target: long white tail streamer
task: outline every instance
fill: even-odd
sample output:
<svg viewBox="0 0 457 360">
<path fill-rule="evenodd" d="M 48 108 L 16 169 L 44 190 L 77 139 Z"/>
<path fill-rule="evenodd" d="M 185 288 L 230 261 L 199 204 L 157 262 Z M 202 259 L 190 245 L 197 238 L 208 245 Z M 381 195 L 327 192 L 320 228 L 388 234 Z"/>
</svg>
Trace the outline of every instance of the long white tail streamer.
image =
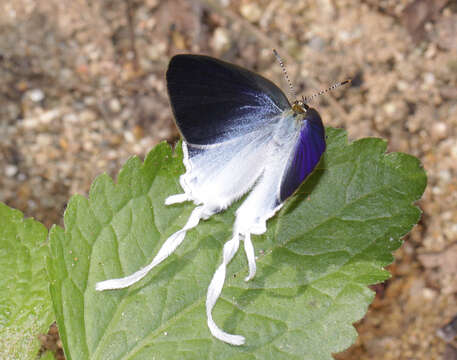
<svg viewBox="0 0 457 360">
<path fill-rule="evenodd" d="M 165 199 L 165 205 L 169 205 L 173 204 L 180 203 L 191 200 L 187 194 L 185 193 L 181 194 L 172 195 L 170 196 Z"/>
<path fill-rule="evenodd" d="M 246 282 L 250 280 L 255 276 L 256 270 L 255 252 L 254 249 L 251 239 L 251 235 L 249 232 L 244 235 L 244 247 L 248 262 L 249 269 L 249 273 L 248 276 L 244 279 Z"/>
<path fill-rule="evenodd" d="M 212 317 L 212 310 L 216 303 L 221 293 L 225 280 L 227 266 L 239 249 L 240 235 L 236 232 L 231 240 L 225 243 L 223 250 L 223 261 L 214 274 L 212 279 L 208 288 L 206 303 L 207 323 L 211 333 L 214 337 L 220 340 L 233 345 L 243 345 L 245 341 L 245 337 L 238 335 L 234 335 L 226 333 L 217 326 Z"/>
<path fill-rule="evenodd" d="M 161 247 L 159 251 L 150 264 L 131 275 L 121 278 L 112 279 L 96 283 L 96 290 L 101 291 L 125 288 L 139 281 L 153 268 L 159 264 L 174 252 L 177 247 L 182 243 L 188 230 L 196 227 L 201 219 L 206 219 L 215 213 L 204 206 L 198 206 L 192 212 L 187 222 L 184 227 L 170 236 Z M 225 280 L 227 267 L 230 262 L 239 249 L 240 233 L 235 228 L 233 238 L 224 245 L 223 252 L 223 261 L 214 274 L 207 291 L 206 307 L 207 317 L 207 323 L 211 333 L 216 338 L 227 343 L 234 345 L 244 345 L 245 339 L 243 336 L 226 333 L 217 326 L 212 317 L 212 311 L 221 293 Z M 244 234 L 244 247 L 248 261 L 249 273 L 244 281 L 249 281 L 255 276 L 256 268 L 255 255 L 250 233 L 248 232 Z M 169 197 L 165 200 L 165 204 L 168 205 L 188 201 L 189 197 L 185 194 L 178 194 Z"/>
<path fill-rule="evenodd" d="M 159 251 L 150 264 L 131 275 L 121 278 L 112 279 L 96 283 L 96 290 L 100 291 L 125 288 L 139 281 L 153 268 L 164 260 L 174 252 L 177 247 L 181 244 L 185 237 L 187 231 L 197 226 L 200 220 L 201 219 L 209 215 L 204 206 L 199 206 L 194 209 L 184 227 L 170 236 L 161 247 Z M 185 198 L 182 197 L 180 200 Z"/>
</svg>

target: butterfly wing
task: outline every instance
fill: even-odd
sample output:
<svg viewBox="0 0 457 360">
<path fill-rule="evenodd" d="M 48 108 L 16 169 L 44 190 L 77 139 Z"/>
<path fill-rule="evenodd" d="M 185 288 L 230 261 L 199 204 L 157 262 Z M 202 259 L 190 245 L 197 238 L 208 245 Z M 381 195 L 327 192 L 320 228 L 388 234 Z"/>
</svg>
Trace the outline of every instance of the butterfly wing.
<svg viewBox="0 0 457 360">
<path fill-rule="evenodd" d="M 166 77 L 169 96 L 177 125 L 182 134 L 185 141 L 190 144 L 205 145 L 220 143 L 259 129 L 269 119 L 282 113 L 285 109 L 289 109 L 290 105 L 286 97 L 280 89 L 270 81 L 259 75 L 243 68 L 208 56 L 183 54 L 174 56 L 170 62 Z"/>
<path fill-rule="evenodd" d="M 318 163 L 326 147 L 325 136 L 325 130 L 319 114 L 315 109 L 309 108 L 305 119 L 301 128 L 299 136 L 294 149 L 290 156 L 281 180 L 279 195 L 280 202 L 285 201 L 300 185 L 313 170 Z"/>
<path fill-rule="evenodd" d="M 320 117 L 316 110 L 309 108 L 300 127 L 293 127 L 295 120 L 292 115 L 285 115 L 275 130 L 270 144 L 268 156 L 269 160 L 261 176 L 247 198 L 238 209 L 235 228 L 239 229 L 240 233 L 248 232 L 256 234 L 260 234 L 266 231 L 266 220 L 273 216 L 280 208 L 285 200 L 292 195 L 309 174 L 313 171 L 325 150 L 325 131 Z M 282 129 L 287 131 L 281 131 L 281 124 L 286 125 Z M 279 138 L 279 146 L 275 145 Z"/>
<path fill-rule="evenodd" d="M 259 75 L 235 65 L 202 55 L 176 55 L 171 59 L 167 73 L 167 87 L 176 123 L 184 139 L 183 144 L 185 159 L 186 173 L 181 177 L 180 182 L 189 198 L 198 203 L 211 204 L 211 208 L 220 209 L 225 208 L 248 191 L 260 175 L 265 165 L 267 148 L 276 124 L 285 110 L 290 109 L 290 104 L 281 90 L 270 81 Z"/>
<path fill-rule="evenodd" d="M 261 128 L 236 138 L 212 145 L 194 145 L 183 142 L 184 155 L 184 163 L 186 167 L 186 173 L 181 176 L 180 182 L 188 197 L 196 202 L 205 204 L 219 211 L 226 208 L 235 200 L 239 198 L 251 189 L 264 170 L 269 160 L 268 150 L 278 117 L 272 119 Z"/>
</svg>

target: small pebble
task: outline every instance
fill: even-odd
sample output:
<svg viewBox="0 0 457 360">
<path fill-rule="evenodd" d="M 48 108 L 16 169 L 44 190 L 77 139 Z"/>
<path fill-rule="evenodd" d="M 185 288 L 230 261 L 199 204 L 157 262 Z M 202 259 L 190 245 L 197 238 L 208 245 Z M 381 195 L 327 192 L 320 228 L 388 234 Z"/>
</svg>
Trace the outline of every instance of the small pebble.
<svg viewBox="0 0 457 360">
<path fill-rule="evenodd" d="M 18 171 L 18 167 L 14 165 L 9 164 L 5 166 L 5 175 L 8 177 L 12 177 L 16 175 Z"/>
<path fill-rule="evenodd" d="M 111 112 L 115 113 L 119 113 L 121 109 L 121 105 L 120 101 L 116 98 L 114 98 L 109 101 L 109 108 Z"/>
<path fill-rule="evenodd" d="M 452 158 L 457 160 L 457 143 L 450 149 L 450 153 Z"/>
<path fill-rule="evenodd" d="M 422 290 L 422 294 L 424 298 L 424 299 L 428 300 L 432 300 L 437 296 L 436 291 L 430 288 L 425 288 Z"/>
<path fill-rule="evenodd" d="M 435 140 L 440 140 L 445 138 L 448 134 L 448 127 L 446 123 L 444 122 L 437 122 L 433 124 L 431 131 L 432 138 Z"/>
<path fill-rule="evenodd" d="M 135 142 L 135 138 L 134 134 L 130 131 L 126 131 L 124 134 L 124 137 L 127 142 L 131 143 Z"/>
<path fill-rule="evenodd" d="M 262 11 L 258 4 L 255 2 L 249 2 L 242 5 L 241 4 L 240 11 L 241 15 L 249 21 L 254 23 L 259 21 L 260 20 L 262 15 Z"/>
<path fill-rule="evenodd" d="M 389 115 L 393 115 L 395 113 L 396 109 L 396 105 L 393 103 L 388 103 L 384 105 L 384 109 L 387 114 Z"/>
<path fill-rule="evenodd" d="M 409 85 L 406 81 L 400 80 L 399 80 L 396 85 L 397 85 L 398 90 L 402 91 L 406 91 L 409 87 Z"/>
<path fill-rule="evenodd" d="M 452 178 L 452 176 L 449 170 L 440 170 L 438 173 L 438 177 L 441 181 L 445 182 L 449 182 Z"/>
<path fill-rule="evenodd" d="M 89 110 L 85 110 L 80 113 L 80 121 L 83 123 L 88 123 L 96 120 L 97 116 L 93 111 Z"/>
<path fill-rule="evenodd" d="M 231 43 L 229 32 L 226 28 L 218 27 L 214 32 L 210 42 L 211 47 L 218 53 L 222 53 L 230 49 Z"/>
<path fill-rule="evenodd" d="M 146 48 L 146 52 L 149 59 L 153 61 L 156 61 L 161 59 L 164 55 L 167 49 L 167 45 L 166 42 L 158 42 L 152 44 Z"/>
<path fill-rule="evenodd" d="M 434 85 L 435 81 L 435 75 L 433 73 L 429 72 L 428 72 L 424 74 L 424 80 L 425 84 L 431 86 L 429 85 Z"/>
<path fill-rule="evenodd" d="M 45 96 L 44 92 L 40 89 L 32 89 L 28 91 L 27 91 L 26 95 L 34 102 L 38 102 L 42 101 L 45 97 Z"/>
<path fill-rule="evenodd" d="M 145 3 L 147 7 L 148 5 L 148 7 L 153 9 L 157 7 L 159 4 L 160 3 L 159 0 L 146 0 Z"/>
</svg>

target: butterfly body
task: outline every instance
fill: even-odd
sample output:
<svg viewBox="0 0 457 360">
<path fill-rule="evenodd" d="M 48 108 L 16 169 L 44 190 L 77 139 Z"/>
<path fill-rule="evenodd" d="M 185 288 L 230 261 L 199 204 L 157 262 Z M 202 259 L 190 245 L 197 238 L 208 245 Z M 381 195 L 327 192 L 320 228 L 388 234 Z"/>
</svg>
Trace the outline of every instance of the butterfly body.
<svg viewBox="0 0 457 360">
<path fill-rule="evenodd" d="M 115 289 L 129 286 L 144 277 L 148 271 L 168 257 L 184 239 L 186 232 L 196 226 L 201 219 L 206 219 L 230 206 L 233 202 L 248 194 L 236 212 L 232 238 L 224 245 L 222 262 L 216 271 L 208 288 L 206 308 L 209 329 L 216 338 L 234 345 L 240 345 L 245 342 L 242 336 L 225 333 L 215 323 L 212 317 L 212 310 L 221 292 L 225 280 L 226 268 L 243 241 L 248 263 L 248 274 L 245 281 L 254 278 L 256 270 L 255 253 L 250 234 L 263 234 L 267 227 L 266 223 L 281 207 L 286 199 L 292 195 L 316 166 L 325 150 L 325 131 L 318 112 L 301 101 L 290 103 L 282 91 L 270 81 L 244 68 L 209 57 L 200 55 L 176 55 L 171 59 L 166 77 L 169 96 L 176 123 L 183 139 L 182 144 L 186 171 L 180 178 L 180 184 L 185 193 L 169 196 L 165 201 L 166 205 L 192 200 L 197 206 L 193 211 L 184 227 L 168 238 L 150 264 L 126 278 L 106 280 L 97 284 L 97 290 Z"/>
</svg>

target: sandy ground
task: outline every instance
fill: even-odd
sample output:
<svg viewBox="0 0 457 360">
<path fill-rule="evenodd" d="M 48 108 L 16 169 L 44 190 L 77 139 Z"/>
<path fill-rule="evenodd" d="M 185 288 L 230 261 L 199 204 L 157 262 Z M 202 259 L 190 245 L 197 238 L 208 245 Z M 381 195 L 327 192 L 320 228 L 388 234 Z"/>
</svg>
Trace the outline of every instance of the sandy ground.
<svg viewBox="0 0 457 360">
<path fill-rule="evenodd" d="M 420 205 L 423 210 L 422 220 L 405 239 L 405 245 L 395 253 L 396 261 L 391 267 L 392 279 L 376 287 L 377 296 L 366 317 L 356 325 L 360 335 L 356 344 L 336 358 L 341 359 L 457 359 L 457 349 L 436 335 L 436 331 L 457 315 L 457 7 L 457 1 L 434 0 L 371 1 L 323 0 L 319 1 L 187 0 L 99 0 L 0 0 L 0 200 L 49 225 L 60 224 L 65 205 L 72 193 L 86 194 L 93 179 L 104 171 L 113 176 L 131 155 L 143 156 L 160 140 L 177 140 L 165 88 L 164 75 L 170 57 L 176 53 L 189 52 L 210 54 L 255 70 L 287 88 L 281 70 L 272 54 L 273 47 L 282 55 L 299 94 L 309 95 L 338 81 L 353 77 L 353 85 L 321 97 L 314 103 L 327 125 L 347 129 L 351 139 L 369 136 L 383 137 L 389 141 L 389 151 L 407 152 L 420 158 L 428 174 L 428 186 Z M 46 347 L 59 349 L 55 327 L 49 337 L 42 337 Z"/>
</svg>

